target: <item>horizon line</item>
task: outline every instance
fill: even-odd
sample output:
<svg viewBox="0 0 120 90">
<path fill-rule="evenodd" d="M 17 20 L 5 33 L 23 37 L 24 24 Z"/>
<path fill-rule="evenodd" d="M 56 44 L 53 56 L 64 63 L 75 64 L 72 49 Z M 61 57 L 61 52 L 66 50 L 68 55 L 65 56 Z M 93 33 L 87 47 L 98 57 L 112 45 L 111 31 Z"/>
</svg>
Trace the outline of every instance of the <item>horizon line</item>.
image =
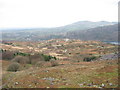
<svg viewBox="0 0 120 90">
<path fill-rule="evenodd" d="M 68 24 L 59 26 L 51 27 L 12 27 L 4 28 L 0 28 L 0 30 L 8 30 L 15 29 L 13 30 L 17 29 L 21 29 L 19 30 L 24 29 L 41 29 L 39 28 L 44 29 L 57 28 L 62 27 L 73 24 L 79 22 L 108 22 L 115 23 L 119 23 L 119 21 L 107 21 L 103 20 L 99 21 L 93 21 L 85 20 L 81 20 L 83 21 L 78 21 Z"/>
</svg>

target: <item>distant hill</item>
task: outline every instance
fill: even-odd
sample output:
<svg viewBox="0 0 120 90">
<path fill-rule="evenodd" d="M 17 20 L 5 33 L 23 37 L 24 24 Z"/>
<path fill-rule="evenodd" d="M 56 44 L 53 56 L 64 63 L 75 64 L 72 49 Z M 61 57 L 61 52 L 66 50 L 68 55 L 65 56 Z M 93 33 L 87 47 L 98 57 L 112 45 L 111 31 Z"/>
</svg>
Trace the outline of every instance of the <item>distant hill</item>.
<svg viewBox="0 0 120 90">
<path fill-rule="evenodd" d="M 103 37 L 108 33 L 106 33 L 106 34 L 104 32 L 104 28 L 105 27 L 109 27 L 109 29 L 110 29 L 114 32 L 112 29 L 117 28 L 113 26 L 115 25 L 114 24 L 118 23 L 116 22 L 110 22 L 102 21 L 98 22 L 84 21 L 78 21 L 80 22 L 73 23 L 69 25 L 59 27 L 51 28 L 30 28 L 24 29 L 26 28 L 22 29 L 7 29 L 2 30 L 2 39 L 5 40 L 12 40 L 31 41 L 35 41 L 46 40 L 56 38 L 73 38 L 86 40 L 91 39 L 91 40 L 95 38 L 97 39 L 97 38 L 101 40 L 106 39 L 108 39 Z M 101 37 L 97 34 L 100 33 L 100 28 L 103 27 L 103 29 L 101 33 L 103 33 L 103 34 L 101 34 L 103 38 L 103 39 L 98 37 Z M 93 31 L 93 35 L 91 31 L 91 29 Z M 87 32 L 88 29 L 89 33 L 89 35 Z M 107 29 L 106 31 L 105 32 L 109 32 Z M 88 35 L 90 38 L 87 38 Z M 97 29 L 98 31 L 98 32 L 96 31 Z M 110 36 L 108 36 L 109 39 Z M 113 36 L 111 37 L 112 39 L 113 37 Z M 97 35 L 96 37 L 94 36 Z M 106 28 L 105 28 L 106 29 L 108 28 Z M 73 33 L 75 34 L 72 34 Z"/>
<path fill-rule="evenodd" d="M 81 21 L 73 23 L 72 24 L 61 27 L 59 28 L 62 30 L 66 31 L 70 31 L 83 30 L 97 27 L 101 26 L 112 25 L 116 24 L 118 22 L 112 22 L 102 21 L 98 22 L 84 21 Z"/>
<path fill-rule="evenodd" d="M 117 41 L 118 39 L 118 24 L 114 24 L 116 25 L 103 26 L 89 29 L 82 31 L 78 30 L 80 31 L 76 31 L 68 32 L 66 36 L 69 38 L 76 39 L 89 40 L 93 40 L 108 41 Z"/>
<path fill-rule="evenodd" d="M 22 29 L 18 28 L 16 28 L 10 29 L 12 28 L 8 29 L 1 29 L 0 30 L 2 30 L 2 32 L 6 32 L 7 30 L 7 32 L 14 31 L 21 31 L 19 32 L 24 31 L 30 32 L 29 31 L 31 32 L 33 31 L 48 32 L 54 32 L 52 31 L 57 32 L 59 32 L 64 31 L 62 32 L 72 31 L 79 30 L 83 30 L 96 27 L 110 25 L 117 24 L 117 22 L 113 22 L 101 21 L 97 22 L 85 21 L 81 21 L 77 22 L 67 25 L 59 27 L 49 28 L 20 28 Z"/>
</svg>

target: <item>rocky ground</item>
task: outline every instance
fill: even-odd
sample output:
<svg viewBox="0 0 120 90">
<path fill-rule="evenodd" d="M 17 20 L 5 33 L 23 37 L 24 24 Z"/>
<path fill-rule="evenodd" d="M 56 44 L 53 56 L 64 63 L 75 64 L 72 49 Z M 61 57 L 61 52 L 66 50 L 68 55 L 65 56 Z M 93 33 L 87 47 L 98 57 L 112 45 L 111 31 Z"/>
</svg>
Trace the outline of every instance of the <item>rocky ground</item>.
<svg viewBox="0 0 120 90">
<path fill-rule="evenodd" d="M 6 88 L 117 88 L 118 86 L 118 45 L 116 45 L 108 44 L 97 41 L 91 41 L 71 40 L 64 40 L 54 39 L 56 40 L 51 40 L 39 42 L 22 42 L 2 43 L 2 49 L 6 50 L 15 51 L 16 51 L 33 54 L 36 53 L 42 53 L 47 55 L 51 55 L 57 57 L 58 66 L 53 67 L 48 64 L 50 64 L 49 62 L 45 63 L 46 67 L 37 67 L 34 65 L 27 64 L 27 68 L 25 68 L 20 71 L 15 72 L 11 72 L 7 71 L 7 67 L 13 62 L 6 60 L 0 60 L 0 63 L 2 63 L 2 71 L 1 75 L 3 76 L 2 79 L 3 87 Z M 90 57 L 92 56 L 96 57 L 96 59 L 89 62 L 87 62 L 83 61 L 85 57 Z"/>
<path fill-rule="evenodd" d="M 3 83 L 4 87 L 15 88 L 116 88 L 118 85 L 118 69 L 117 60 L 113 60 L 111 61 L 99 61 L 87 62 L 83 62 L 72 64 L 67 64 L 61 65 L 54 67 L 41 68 L 37 67 L 32 67 L 28 69 L 23 71 L 13 72 L 6 72 L 3 76 Z"/>
</svg>

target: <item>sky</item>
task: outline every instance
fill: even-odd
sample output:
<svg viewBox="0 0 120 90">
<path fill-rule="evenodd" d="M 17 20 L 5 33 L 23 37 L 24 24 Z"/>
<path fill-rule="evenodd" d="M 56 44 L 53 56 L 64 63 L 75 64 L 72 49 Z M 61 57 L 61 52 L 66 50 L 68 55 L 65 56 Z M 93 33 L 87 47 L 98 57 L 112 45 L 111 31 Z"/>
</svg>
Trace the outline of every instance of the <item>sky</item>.
<svg viewBox="0 0 120 90">
<path fill-rule="evenodd" d="M 118 21 L 118 1 L 120 0 L 0 0 L 0 28 L 26 28 L 51 27 L 55 27 L 62 26 L 73 23 L 79 21 L 108 21 L 112 22 L 114 21 Z"/>
</svg>

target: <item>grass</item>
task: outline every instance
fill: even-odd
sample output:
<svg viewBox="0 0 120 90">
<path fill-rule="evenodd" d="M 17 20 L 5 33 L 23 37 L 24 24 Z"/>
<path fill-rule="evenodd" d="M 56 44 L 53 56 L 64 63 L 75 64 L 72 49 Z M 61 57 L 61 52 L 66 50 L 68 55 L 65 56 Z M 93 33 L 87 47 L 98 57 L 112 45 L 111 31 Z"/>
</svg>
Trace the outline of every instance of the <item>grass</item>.
<svg viewBox="0 0 120 90">
<path fill-rule="evenodd" d="M 88 87 L 87 84 L 88 84 L 95 81 L 99 79 L 100 80 L 102 81 L 96 82 L 100 87 L 100 83 L 104 83 L 106 84 L 104 80 L 108 79 L 108 80 L 114 84 L 112 87 L 116 87 L 117 86 L 116 81 L 114 83 L 113 78 L 114 77 L 118 78 L 117 77 L 117 70 L 113 70 L 113 72 L 96 72 L 97 69 L 101 69 L 98 64 L 98 67 L 96 66 L 95 65 L 96 69 L 91 69 L 94 65 L 91 64 L 87 67 L 82 67 L 79 65 L 63 65 L 56 67 L 42 68 L 42 70 L 39 69 L 41 68 L 36 69 L 35 68 L 24 71 L 22 73 L 18 72 L 18 74 L 16 74 L 12 82 L 9 83 L 8 86 L 12 86 L 17 88 L 18 86 L 18 88 L 23 87 L 29 87 L 29 85 L 31 85 L 30 88 L 33 87 L 48 87 L 52 88 L 50 87 L 63 88 L 80 88 L 80 86 L 78 84 L 84 83 L 85 81 L 85 85 L 81 86 L 82 89 L 83 88 Z M 49 78 L 47 77 L 55 78 L 54 83 L 53 81 L 54 85 L 50 85 L 51 82 L 48 80 L 44 80 L 41 78 Z M 14 82 L 21 82 L 25 84 L 14 85 Z M 40 84 L 36 85 L 32 82 L 35 81 L 40 82 L 38 83 Z M 31 70 L 35 69 L 34 70 L 35 70 L 35 72 Z M 44 72 L 47 70 L 48 70 L 48 72 Z M 111 86 L 106 85 L 109 87 Z M 28 73 L 32 72 L 31 73 L 31 74 Z M 23 74 L 24 73 L 26 74 Z M 9 75 L 8 76 L 9 78 Z"/>
<path fill-rule="evenodd" d="M 100 56 L 102 52 L 108 53 L 106 52 L 113 53 L 113 49 L 104 49 L 103 47 L 101 51 L 96 48 L 96 46 L 92 47 L 95 51 L 92 51 L 90 47 L 88 45 L 87 48 L 81 46 L 80 48 L 76 48 L 79 46 L 73 46 L 76 44 L 72 43 L 69 43 L 68 46 L 66 44 L 66 49 L 69 51 L 65 54 L 63 54 L 63 56 L 71 58 L 68 61 L 72 64 L 65 63 L 65 64 L 54 67 L 49 66 L 43 67 L 37 67 L 33 65 L 29 64 L 25 64 L 25 68 L 23 64 L 22 66 L 22 70 L 17 72 L 8 72 L 7 73 L 6 68 L 10 63 L 10 61 L 4 62 L 3 65 L 3 71 L 5 72 L 3 75 L 3 82 L 8 84 L 4 87 L 24 88 L 60 88 L 58 89 L 65 88 L 91 88 L 94 86 L 89 86 L 87 85 L 93 82 L 97 87 L 101 86 L 101 82 L 105 84 L 105 87 L 109 87 L 113 88 L 117 87 L 118 75 L 118 69 L 116 60 L 100 61 L 86 62 L 82 62 L 82 59 L 85 57 L 91 56 L 93 55 Z M 56 52 L 63 49 L 64 51 L 64 46 L 63 48 L 58 50 L 56 49 L 51 49 L 51 52 Z M 54 80 L 53 81 L 49 80 L 45 80 L 42 78 L 54 78 Z M 68 52 L 73 53 L 69 56 L 67 56 L 67 53 L 70 53 Z M 19 84 L 15 86 L 15 82 L 19 82 Z M 24 49 L 23 52 L 30 51 L 25 49 Z M 113 85 L 111 86 L 107 84 L 112 83 Z M 45 54 L 49 53 L 49 49 L 47 53 L 47 51 L 45 51 L 46 53 Z M 96 52 L 96 53 L 92 53 L 91 55 L 91 52 Z M 49 64 L 51 62 L 45 62 Z M 85 84 L 80 86 L 79 84 Z M 78 61 L 78 58 L 80 62 L 75 62 Z M 20 44 L 21 47 L 21 43 L 17 43 Z M 41 49 L 41 48 L 42 47 L 38 48 Z M 101 52 L 101 53 L 97 53 L 99 52 Z M 65 62 L 64 59 L 63 62 Z M 52 82 L 53 84 L 53 85 L 51 84 Z M 76 54 L 77 52 L 77 56 Z M 78 54 L 79 53 L 81 54 Z M 59 60 L 58 61 L 59 63 Z"/>
</svg>

